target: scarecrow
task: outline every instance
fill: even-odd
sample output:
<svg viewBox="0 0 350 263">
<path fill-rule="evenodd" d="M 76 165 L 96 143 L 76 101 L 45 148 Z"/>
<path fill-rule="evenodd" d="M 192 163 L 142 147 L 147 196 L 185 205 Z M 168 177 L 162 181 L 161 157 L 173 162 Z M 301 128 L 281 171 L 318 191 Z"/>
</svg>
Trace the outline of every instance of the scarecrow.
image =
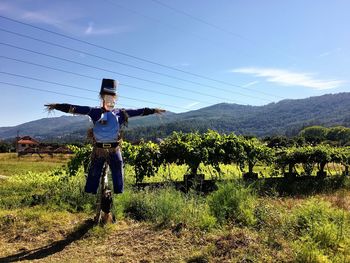
<svg viewBox="0 0 350 263">
<path fill-rule="evenodd" d="M 119 194 L 123 192 L 124 185 L 123 170 L 123 162 L 120 147 L 120 127 L 127 124 L 129 117 L 144 116 L 157 113 L 158 114 L 165 112 L 165 110 L 154 108 L 128 109 L 122 109 L 114 108 L 117 97 L 117 88 L 118 82 L 112 79 L 103 79 L 100 91 L 100 97 L 102 106 L 94 108 L 87 106 L 82 106 L 67 104 L 49 104 L 45 105 L 48 110 L 58 110 L 67 113 L 87 115 L 90 117 L 94 125 L 92 130 L 93 140 L 93 148 L 89 170 L 85 187 L 85 192 L 95 194 L 97 193 L 101 175 L 104 163 L 107 161 L 110 167 L 112 174 L 113 188 L 115 193 Z"/>
</svg>

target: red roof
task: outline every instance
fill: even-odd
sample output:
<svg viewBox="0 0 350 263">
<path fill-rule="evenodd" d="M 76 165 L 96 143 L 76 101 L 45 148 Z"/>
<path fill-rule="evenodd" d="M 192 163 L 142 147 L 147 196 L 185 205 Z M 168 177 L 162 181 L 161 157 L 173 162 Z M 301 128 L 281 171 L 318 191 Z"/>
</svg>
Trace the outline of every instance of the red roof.
<svg viewBox="0 0 350 263">
<path fill-rule="evenodd" d="M 18 141 L 18 144 L 40 144 L 38 142 L 30 140 L 28 140 L 22 139 Z"/>
</svg>

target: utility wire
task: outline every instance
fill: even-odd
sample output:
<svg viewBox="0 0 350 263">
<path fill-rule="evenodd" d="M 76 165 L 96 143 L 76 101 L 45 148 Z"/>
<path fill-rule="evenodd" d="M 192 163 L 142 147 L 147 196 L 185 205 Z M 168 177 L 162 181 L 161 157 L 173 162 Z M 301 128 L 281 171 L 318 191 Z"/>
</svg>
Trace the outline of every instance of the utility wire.
<svg viewBox="0 0 350 263">
<path fill-rule="evenodd" d="M 76 73 L 69 71 L 52 67 L 51 66 L 47 66 L 40 64 L 15 58 L 13 58 L 5 56 L 0 55 L 0 58 L 10 60 L 27 64 L 32 65 L 43 68 L 48 69 L 65 73 L 74 75 L 91 79 L 101 81 L 101 79 L 99 78 L 94 77 L 78 73 Z"/>
<path fill-rule="evenodd" d="M 279 95 L 272 94 L 257 90 L 245 87 L 244 85 L 233 84 L 228 82 L 226 82 L 219 80 L 206 77 L 202 75 L 197 74 L 190 72 L 172 68 L 174 70 L 179 70 L 184 73 L 193 75 L 197 77 L 203 78 L 222 84 L 233 87 L 236 87 L 247 90 L 267 96 L 276 97 L 274 98 L 282 99 L 286 99 L 285 97 L 277 96 Z M 138 15 L 154 21 L 158 23 L 167 25 L 169 27 L 174 28 L 177 30 L 183 31 L 183 29 L 179 27 L 174 26 L 159 19 L 146 15 L 124 6 L 116 3 L 115 1 L 109 0 L 105 0 L 117 6 L 121 7 L 132 13 L 134 13 Z M 249 39 L 241 35 L 228 31 L 227 30 L 215 25 L 211 25 L 210 23 L 203 20 L 199 18 L 193 17 L 189 14 L 185 14 L 188 16 L 196 20 L 209 25 L 227 33 L 234 35 L 234 36 L 255 44 L 255 46 L 259 46 L 260 44 L 255 41 L 251 39 Z M 211 39 L 203 38 L 202 36 L 195 34 L 191 33 L 200 39 L 204 39 L 207 43 L 208 42 L 217 43 L 222 45 L 224 43 L 214 41 Z M 250 54 L 243 50 L 239 51 L 249 57 L 251 55 Z M 155 3 L 157 3 L 161 5 L 163 4 L 159 1 Z M 178 10 L 178 12 L 182 14 L 182 10 Z M 170 5 L 169 7 L 166 7 L 171 9 Z"/>
<path fill-rule="evenodd" d="M 23 60 L 0 55 L 0 58 L 9 60 L 35 66 L 55 71 L 62 72 L 64 73 L 86 78 L 100 81 L 102 79 L 91 76 L 74 72 L 61 69 L 44 65 L 31 62 Z M 128 87 L 133 89 L 142 90 L 151 93 L 155 93 L 168 96 L 174 98 L 174 97 L 182 99 L 187 100 L 193 101 L 193 99 L 188 97 L 178 96 L 178 95 L 161 92 L 135 86 L 123 83 L 119 83 L 119 86 Z M 207 104 L 212 104 L 212 102 L 200 100 L 196 99 L 197 102 L 199 102 Z"/>
<path fill-rule="evenodd" d="M 155 3 L 173 11 L 174 12 L 179 13 L 191 19 L 201 23 L 209 26 L 234 37 L 237 38 L 241 39 L 257 47 L 262 45 L 256 41 L 252 39 L 250 39 L 240 34 L 236 33 L 233 32 L 215 24 L 207 21 L 201 18 L 195 16 L 182 10 L 176 8 L 167 4 L 163 3 L 162 1 L 156 0 L 149 0 Z M 296 58 L 289 55 L 282 51 L 277 52 L 287 57 L 291 58 L 295 60 Z"/>
<path fill-rule="evenodd" d="M 126 10 L 129 12 L 145 18 L 154 22 L 158 24 L 162 24 L 166 25 L 166 26 L 181 32 L 183 32 L 183 28 L 180 27 L 169 23 L 163 23 L 165 22 L 157 18 L 149 16 L 130 8 L 123 5 L 119 4 L 112 0 L 104 0 L 107 2 L 111 3 L 111 4 Z M 212 39 L 208 38 L 206 38 L 198 34 L 192 32 L 188 35 L 191 35 L 203 41 L 203 39 L 206 43 L 210 43 L 216 47 L 219 44 L 223 44 L 222 42 L 216 41 Z"/>
<path fill-rule="evenodd" d="M 51 93 L 61 95 L 77 98 L 89 100 L 97 102 L 96 101 L 96 99 L 89 98 L 80 96 L 72 95 L 64 93 L 53 91 L 37 88 L 32 87 L 28 86 L 20 85 L 12 83 L 11 83 L 0 81 L 0 85 L 1 84 L 12 86 L 18 87 L 26 89 L 34 90 L 37 91 Z"/>
<path fill-rule="evenodd" d="M 256 42 L 241 35 L 228 30 L 221 27 L 215 24 L 209 22 L 201 18 L 199 18 L 188 13 L 182 10 L 178 9 L 174 7 L 164 3 L 158 0 L 149 0 L 155 3 L 173 11 L 174 12 L 179 13 L 194 20 L 203 24 L 205 24 L 216 29 L 229 34 L 237 38 L 239 38 L 246 41 L 253 42 L 254 44 L 258 44 Z"/>
<path fill-rule="evenodd" d="M 164 20 L 149 16 L 130 8 L 123 5 L 119 4 L 112 0 L 105 0 L 112 4 L 122 8 L 132 13 L 133 13 L 157 23 L 158 26 L 158 24 L 162 24 L 183 33 L 183 28 L 174 25 L 169 23 L 165 23 Z M 224 46 L 225 46 L 226 42 L 225 43 L 221 41 L 217 41 L 217 39 L 213 40 L 212 38 L 206 38 L 198 34 L 191 32 L 190 36 L 191 35 L 192 35 L 202 40 L 205 40 L 205 43 L 208 43 L 214 45 L 216 49 L 218 44 Z M 252 91 L 269 96 L 276 97 L 276 95 L 266 93 L 256 90 L 252 89 L 248 89 L 243 85 L 244 86 L 240 85 L 231 84 L 230 86 L 235 85 L 233 86 Z M 247 57 L 251 57 L 250 53 L 244 50 L 240 49 L 238 52 L 247 56 Z M 236 36 L 249 41 L 253 41 L 236 34 L 238 35 Z M 258 47 L 258 43 L 254 43 L 257 45 Z M 234 34 L 236 33 L 231 33 Z"/>
<path fill-rule="evenodd" d="M 22 78 L 29 79 L 44 83 L 52 84 L 60 86 L 62 86 L 74 89 L 86 91 L 96 93 L 96 90 L 93 90 L 79 87 L 71 85 L 64 84 L 56 82 L 40 79 L 22 75 L 12 73 L 1 71 L 0 72 L 2 74 L 4 74 Z M 182 109 L 186 109 L 189 110 L 189 108 L 182 107 L 166 104 L 158 103 L 146 100 L 138 99 L 133 98 L 125 96 L 120 96 L 118 97 L 123 98 L 140 102 L 144 102 L 149 103 L 156 104 L 164 106 Z"/>
<path fill-rule="evenodd" d="M 94 99 L 86 97 L 73 95 L 60 92 L 53 91 L 37 88 L 32 87 L 28 86 L 20 85 L 17 84 L 0 81 L 0 84 L 4 84 L 5 85 L 17 87 L 21 88 L 26 89 L 43 92 L 48 93 L 56 94 L 66 96 L 71 97 L 88 100 L 97 102 L 95 101 L 98 99 Z M 122 105 L 129 107 L 134 108 L 134 106 L 131 106 L 123 103 Z"/>
<path fill-rule="evenodd" d="M 234 93 L 239 95 L 256 99 L 261 100 L 265 100 L 258 97 L 244 94 L 239 92 L 221 88 L 214 86 L 189 80 L 181 78 L 167 74 L 151 70 L 146 69 L 142 67 L 136 66 L 118 61 L 100 56 L 87 52 L 79 50 L 62 45 L 36 38 L 23 34 L 12 31 L 6 29 L 0 28 L 0 32 L 1 31 L 11 34 L 12 34 L 29 39 L 33 40 L 53 46 L 54 46 L 81 54 L 82 54 L 110 62 L 133 68 L 147 72 L 159 75 L 178 80 L 197 85 L 223 91 L 231 94 Z"/>
<path fill-rule="evenodd" d="M 183 70 L 163 64 L 143 58 L 119 51 L 99 45 L 73 37 L 60 33 L 50 30 L 36 26 L 17 20 L 4 16 L 0 15 L 0 18 L 13 22 L 30 27 L 62 37 L 68 39 L 72 40 L 91 46 L 101 49 L 106 50 L 110 52 L 128 57 L 144 62 L 162 67 L 193 76 L 207 80 L 213 81 L 219 83 L 233 87 L 237 87 L 252 91 L 258 93 L 265 94 L 263 95 L 271 96 L 271 94 L 244 87 L 227 82 L 208 77 L 195 73 Z M 280 98 L 285 99 L 284 97 L 276 96 Z"/>
<path fill-rule="evenodd" d="M 131 78 L 151 83 L 172 88 L 201 95 L 213 98 L 213 97 L 224 101 L 229 101 L 234 103 L 238 103 L 239 102 L 233 100 L 229 100 L 226 98 L 220 97 L 206 93 L 201 92 L 197 91 L 194 91 L 182 88 L 168 84 L 160 82 L 142 78 L 123 73 L 118 72 L 111 70 L 82 63 L 67 59 L 47 54 L 29 49 L 2 42 L 0 42 L 0 45 L 2 45 L 22 50 L 40 55 L 71 63 L 103 71 Z"/>
</svg>

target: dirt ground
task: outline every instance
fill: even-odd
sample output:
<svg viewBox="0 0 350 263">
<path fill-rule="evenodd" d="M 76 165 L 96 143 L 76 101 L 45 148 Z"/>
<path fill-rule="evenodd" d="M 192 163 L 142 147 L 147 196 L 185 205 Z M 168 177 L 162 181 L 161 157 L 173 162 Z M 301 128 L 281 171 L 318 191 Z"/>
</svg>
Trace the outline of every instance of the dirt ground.
<svg viewBox="0 0 350 263">
<path fill-rule="evenodd" d="M 153 225 L 131 221 L 120 221 L 115 224 L 102 227 L 96 227 L 91 219 L 86 219 L 74 215 L 64 224 L 52 225 L 48 228 L 44 226 L 33 226 L 32 221 L 26 224 L 16 223 L 16 217 L 9 215 L 8 226 L 1 226 L 0 235 L 0 262 L 15 262 L 19 261 L 34 262 L 137 262 L 141 263 L 160 262 L 266 262 L 271 262 L 272 258 L 278 259 L 283 254 L 268 255 L 262 255 L 266 250 L 262 247 L 262 243 L 258 236 L 243 229 L 208 234 L 204 232 L 187 230 L 185 226 L 177 226 L 162 228 Z M 259 261 L 252 260 L 249 258 L 258 259 Z"/>
<path fill-rule="evenodd" d="M 39 229 L 27 229 L 24 227 L 17 227 L 16 230 L 2 228 L 0 240 L 0 262 L 13 262 L 25 260 L 36 262 L 144 262 L 186 262 L 192 255 L 205 248 L 209 242 L 202 237 L 197 236 L 186 230 L 171 228 L 156 230 L 155 227 L 148 224 L 129 221 L 120 221 L 115 224 L 102 227 L 95 227 L 90 219 L 79 222 L 68 222 L 70 226 L 65 229 L 60 227 L 47 230 Z"/>
</svg>

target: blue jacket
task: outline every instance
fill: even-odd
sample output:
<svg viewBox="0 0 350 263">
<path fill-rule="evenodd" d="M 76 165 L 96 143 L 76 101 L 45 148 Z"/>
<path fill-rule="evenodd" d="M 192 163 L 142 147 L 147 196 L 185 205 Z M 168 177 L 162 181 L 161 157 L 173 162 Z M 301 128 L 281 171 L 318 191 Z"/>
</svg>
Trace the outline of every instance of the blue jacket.
<svg viewBox="0 0 350 263">
<path fill-rule="evenodd" d="M 103 108 L 95 108 L 87 106 L 83 106 L 67 104 L 56 104 L 55 109 L 68 113 L 77 114 L 88 115 L 94 123 L 93 131 L 96 142 L 102 143 L 109 142 L 115 142 L 117 141 L 121 125 L 126 124 L 128 120 L 128 117 L 144 116 L 156 113 L 154 109 L 147 108 L 135 109 L 114 109 L 111 111 L 107 111 Z"/>
</svg>

